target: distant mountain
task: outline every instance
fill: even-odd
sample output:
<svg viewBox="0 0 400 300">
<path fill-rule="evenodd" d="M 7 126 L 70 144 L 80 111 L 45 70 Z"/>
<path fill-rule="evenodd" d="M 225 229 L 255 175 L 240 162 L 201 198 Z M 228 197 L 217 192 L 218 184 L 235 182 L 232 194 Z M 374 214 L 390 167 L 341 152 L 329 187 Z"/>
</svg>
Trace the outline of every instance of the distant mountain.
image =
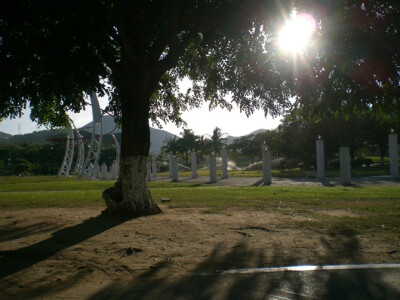
<svg viewBox="0 0 400 300">
<path fill-rule="evenodd" d="M 256 130 L 246 135 L 255 135 L 266 132 L 268 130 L 266 129 L 260 129 Z"/>
<path fill-rule="evenodd" d="M 0 132 L 0 140 L 7 139 L 11 137 L 13 136 L 11 134 L 3 133 L 5 132 Z"/>
<path fill-rule="evenodd" d="M 114 119 L 112 116 L 107 115 L 103 117 L 103 133 L 104 135 L 108 134 L 117 133 L 121 133 L 121 129 L 115 124 Z M 78 129 L 81 131 L 86 131 L 90 133 L 92 133 L 92 122 L 90 122 L 80 128 Z M 98 126 L 96 128 L 96 134 L 100 134 L 100 130 Z"/>
<path fill-rule="evenodd" d="M 164 141 L 168 138 L 173 138 L 175 135 L 167 131 L 153 128 L 150 128 L 150 143 L 151 141 L 150 149 L 150 153 L 158 154 L 161 148 L 164 144 Z M 117 137 L 121 133 L 121 129 L 116 125 L 112 116 L 103 116 L 103 134 L 105 135 L 114 133 Z M 80 131 L 86 131 L 90 133 L 92 132 L 92 122 L 91 122 L 80 128 Z M 99 133 L 99 128 L 96 128 L 96 133 Z"/>
<path fill-rule="evenodd" d="M 0 144 L 18 144 L 26 142 L 38 144 L 49 143 L 51 138 L 58 136 L 62 138 L 66 136 L 66 129 L 55 129 L 53 130 L 44 130 L 22 135 L 11 135 L 6 133 L 0 132 Z M 153 128 L 150 128 L 150 138 L 151 142 L 150 149 L 150 153 L 158 154 L 166 139 L 169 138 L 173 138 L 175 135 L 167 131 Z M 105 145 L 114 143 L 110 135 L 114 132 L 116 138 L 120 140 L 121 129 L 116 125 L 112 116 L 105 116 L 103 119 L 103 125 L 104 143 Z M 85 138 L 89 138 L 91 136 L 92 128 L 92 121 L 79 129 L 82 134 Z M 226 138 L 227 144 L 232 144 L 238 137 L 228 135 Z M 266 129 L 259 129 L 248 134 L 247 135 L 262 133 L 266 131 Z M 99 128 L 96 128 L 96 134 L 99 134 Z"/>
<path fill-rule="evenodd" d="M 227 145 L 228 145 L 232 144 L 235 140 L 239 138 L 240 137 L 237 137 L 229 135 L 230 136 L 226 136 L 225 139 Z"/>
<path fill-rule="evenodd" d="M 176 136 L 175 135 L 171 133 L 164 130 L 157 129 L 153 128 L 150 128 L 150 133 L 151 137 L 150 138 L 151 142 L 150 149 L 150 153 L 159 153 L 161 148 L 165 143 L 164 143 L 167 138 L 171 139 Z"/>
<path fill-rule="evenodd" d="M 52 130 L 47 130 L 35 131 L 31 133 L 25 134 L 16 135 L 12 135 L 1 132 L 0 133 L 0 143 L 5 144 L 20 144 L 26 142 L 30 143 L 39 144 L 49 143 L 49 139 L 50 139 L 56 136 L 62 136 L 66 134 L 66 130 L 64 129 L 54 129 Z"/>
<path fill-rule="evenodd" d="M 239 137 L 229 135 L 225 138 L 228 145 L 233 143 L 235 140 L 239 138 Z M 267 131 L 267 129 L 259 129 L 257 130 L 256 130 L 248 134 L 247 134 L 243 136 L 256 135 L 260 133 L 263 133 Z"/>
</svg>

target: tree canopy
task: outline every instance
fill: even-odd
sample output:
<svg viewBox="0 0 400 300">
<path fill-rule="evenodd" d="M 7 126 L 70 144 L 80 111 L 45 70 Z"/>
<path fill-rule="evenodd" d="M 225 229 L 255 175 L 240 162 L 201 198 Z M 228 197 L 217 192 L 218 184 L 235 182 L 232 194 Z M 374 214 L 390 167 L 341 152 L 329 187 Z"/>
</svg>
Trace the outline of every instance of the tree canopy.
<svg viewBox="0 0 400 300">
<path fill-rule="evenodd" d="M 175 1 L 2 1 L 0 26 L 2 67 L 1 90 L 1 116 L 17 116 L 26 105 L 31 106 L 33 119 L 45 124 L 61 125 L 66 122 L 65 111 L 79 111 L 85 104 L 83 95 L 95 89 L 100 93 L 108 92 L 110 97 L 110 108 L 117 116 L 121 116 L 121 81 L 131 78 L 128 82 L 146 80 L 153 88 L 148 92 L 150 100 L 150 117 L 155 121 L 160 120 L 181 122 L 180 114 L 181 110 L 197 105 L 204 100 L 209 101 L 211 108 L 220 105 L 229 108 L 231 104 L 223 97 L 232 92 L 233 99 L 245 113 L 250 113 L 256 108 L 264 108 L 274 114 L 279 112 L 279 104 L 287 106 L 288 92 L 276 66 L 268 54 L 272 45 L 270 36 L 281 17 L 274 1 Z M 179 92 L 179 80 L 187 76 L 194 80 L 193 88 L 186 94 Z M 288 4 L 281 1 L 280 7 Z"/>
<path fill-rule="evenodd" d="M 400 12 L 400 3 L 396 1 L 344 1 L 320 1 L 316 6 L 314 1 L 299 1 L 301 9 L 313 15 L 318 21 L 318 30 L 315 36 L 315 47 L 311 48 L 297 63 L 293 71 L 297 87 L 295 93 L 298 105 L 307 107 L 310 101 L 314 104 L 318 101 L 320 106 L 335 111 L 359 112 L 365 110 L 373 109 L 375 113 L 379 113 L 398 109 L 400 69 L 399 45 L 400 39 L 400 24 L 398 16 Z"/>
<path fill-rule="evenodd" d="M 110 109 L 120 115 L 121 108 L 119 81 L 126 77 L 135 78 L 125 66 L 148 71 L 147 80 L 153 81 L 150 116 L 156 123 L 160 120 L 181 123 L 180 112 L 205 100 L 212 106 L 221 105 L 229 108 L 231 104 L 223 97 L 229 94 L 244 112 L 249 114 L 257 107 L 276 115 L 289 105 L 288 98 L 295 95 L 304 106 L 310 98 L 315 98 L 335 108 L 351 103 L 353 108 L 377 103 L 397 107 L 399 72 L 399 1 L 319 1 L 317 6 L 314 1 L 274 1 L 253 0 L 249 1 L 66 1 L 3 1 L 0 8 L 1 67 L 3 71 L 1 77 L 1 117 L 18 116 L 26 105 L 32 107 L 32 118 L 43 124 L 63 125 L 66 121 L 65 111 L 78 111 L 85 106 L 84 95 L 95 89 L 101 93 L 108 92 L 110 96 Z M 318 22 L 319 29 L 315 35 L 316 44 L 301 58 L 291 59 L 280 55 L 274 43 L 274 33 L 293 7 L 313 15 Z M 179 91 L 179 80 L 187 76 L 195 81 L 192 89 L 186 94 Z"/>
</svg>

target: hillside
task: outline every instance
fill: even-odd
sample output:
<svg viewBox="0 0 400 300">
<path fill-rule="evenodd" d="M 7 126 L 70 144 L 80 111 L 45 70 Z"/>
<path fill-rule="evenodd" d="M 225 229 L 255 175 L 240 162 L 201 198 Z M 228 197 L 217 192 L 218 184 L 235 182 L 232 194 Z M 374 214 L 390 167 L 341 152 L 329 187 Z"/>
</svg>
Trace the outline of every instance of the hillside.
<svg viewBox="0 0 400 300">
<path fill-rule="evenodd" d="M 16 144 L 27 143 L 40 144 L 49 143 L 49 139 L 50 139 L 56 136 L 62 136 L 66 135 L 65 129 L 53 129 L 51 130 L 47 130 L 35 131 L 31 133 L 25 134 L 11 135 L 6 133 L 0 132 L 0 144 Z"/>
<path fill-rule="evenodd" d="M 50 143 L 51 139 L 58 136 L 61 138 L 65 137 L 66 133 L 66 129 L 54 129 L 50 130 L 43 130 L 21 135 L 11 135 L 6 133 L 0 132 L 0 144 L 19 144 L 27 142 L 29 143 L 38 144 Z M 151 139 L 150 153 L 159 153 L 161 148 L 164 144 L 164 141 L 168 138 L 173 138 L 175 135 L 167 131 L 153 128 L 150 128 L 150 141 Z M 103 119 L 103 123 L 104 145 L 114 144 L 111 134 L 115 134 L 116 138 L 120 140 L 121 129 L 115 124 L 113 117 L 109 116 L 105 116 Z M 90 138 L 92 130 L 92 121 L 78 129 L 85 138 Z M 227 144 L 233 143 L 238 137 L 230 135 L 226 137 Z M 249 135 L 261 133 L 267 131 L 264 129 L 259 129 L 248 134 Z M 96 127 L 96 135 L 100 130 Z"/>
<path fill-rule="evenodd" d="M 161 148 L 164 144 L 164 141 L 168 138 L 173 138 L 175 135 L 167 131 L 153 128 L 150 128 L 150 139 L 151 143 L 150 148 L 150 153 L 159 153 Z M 103 135 L 111 135 L 112 133 L 116 134 L 117 139 L 120 136 L 121 130 L 115 123 L 113 117 L 109 116 L 105 116 L 103 119 Z M 92 133 L 92 122 L 91 122 L 80 128 L 81 131 L 86 131 Z M 98 133 L 100 129 L 96 128 L 96 133 Z"/>
<path fill-rule="evenodd" d="M 10 139 L 9 138 L 13 136 L 11 134 L 3 133 L 5 132 L 0 132 L 0 140 L 6 139 Z"/>
<path fill-rule="evenodd" d="M 6 133 L 0 132 L 0 144 L 19 144 L 24 143 L 41 144 L 50 143 L 49 140 L 57 136 L 63 139 L 66 135 L 66 129 L 54 129 L 52 130 L 43 130 L 21 135 L 11 135 Z M 174 134 L 168 132 L 160 129 L 150 128 L 151 140 L 150 153 L 159 153 L 161 148 L 163 146 L 165 138 L 173 138 Z M 120 136 L 121 130 L 116 126 L 112 117 L 110 116 L 104 116 L 103 121 L 104 145 L 114 143 L 110 135 L 114 133 L 117 139 L 120 140 Z M 92 123 L 89 123 L 79 129 L 80 131 L 85 138 L 90 138 L 92 130 Z M 99 133 L 98 129 L 96 133 Z"/>
<path fill-rule="evenodd" d="M 230 135 L 226 137 L 226 141 L 228 145 L 233 143 L 236 139 L 240 138 L 241 137 L 233 136 Z M 248 134 L 244 135 L 245 136 L 254 135 L 258 135 L 256 134 L 262 133 L 268 130 L 266 129 L 260 129 L 256 130 Z"/>
</svg>

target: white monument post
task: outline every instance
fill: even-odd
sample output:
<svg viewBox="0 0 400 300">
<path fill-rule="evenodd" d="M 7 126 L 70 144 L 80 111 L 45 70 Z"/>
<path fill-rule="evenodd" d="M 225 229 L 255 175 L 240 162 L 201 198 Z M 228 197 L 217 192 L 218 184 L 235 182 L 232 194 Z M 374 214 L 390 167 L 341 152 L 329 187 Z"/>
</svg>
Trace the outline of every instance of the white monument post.
<svg viewBox="0 0 400 300">
<path fill-rule="evenodd" d="M 215 183 L 217 180 L 216 160 L 216 156 L 214 152 L 210 155 L 210 183 Z"/>
<path fill-rule="evenodd" d="M 149 160 L 147 160 L 147 177 L 148 181 L 151 181 L 151 161 Z"/>
<path fill-rule="evenodd" d="M 114 161 L 115 169 L 115 174 L 117 180 L 119 176 L 119 161 L 121 160 L 117 159 Z"/>
<path fill-rule="evenodd" d="M 103 164 L 102 163 L 100 171 L 101 175 L 101 179 L 107 180 L 108 167 L 107 166 L 104 161 Z"/>
<path fill-rule="evenodd" d="M 172 178 L 172 182 L 178 182 L 178 169 L 177 160 L 176 156 L 172 155 L 171 156 L 171 162 L 172 164 L 171 169 L 172 173 L 171 176 Z"/>
<path fill-rule="evenodd" d="M 340 147 L 339 152 L 340 158 L 340 170 L 341 182 L 344 186 L 350 184 L 351 180 L 351 176 L 350 159 L 350 154 L 349 147 Z"/>
<path fill-rule="evenodd" d="M 197 170 L 197 156 L 196 152 L 192 151 L 191 154 L 191 162 L 192 174 L 192 178 L 196 178 L 198 177 Z"/>
<path fill-rule="evenodd" d="M 100 167 L 97 163 L 95 166 L 95 168 L 94 175 L 96 179 L 100 179 Z"/>
<path fill-rule="evenodd" d="M 114 162 L 115 178 L 117 180 L 119 176 L 119 165 L 118 160 L 115 160 Z"/>
<path fill-rule="evenodd" d="M 390 173 L 392 178 L 398 178 L 399 176 L 398 156 L 398 137 L 396 133 L 392 133 L 388 135 L 389 143 L 389 149 Z"/>
<path fill-rule="evenodd" d="M 157 177 L 157 157 L 154 153 L 154 155 L 152 155 L 152 175 L 153 177 Z"/>
<path fill-rule="evenodd" d="M 325 177 L 325 171 L 324 152 L 324 143 L 322 139 L 318 139 L 316 142 L 316 147 L 317 165 L 317 178 L 320 179 L 324 179 Z"/>
<path fill-rule="evenodd" d="M 168 154 L 169 166 L 169 177 L 172 178 L 172 170 L 173 158 L 173 154 L 171 152 Z"/>
<path fill-rule="evenodd" d="M 222 177 L 223 179 L 228 178 L 228 169 L 227 154 L 227 150 L 224 146 L 221 151 L 222 169 Z"/>
<path fill-rule="evenodd" d="M 116 172 L 116 167 L 115 169 L 116 165 L 114 160 L 110 167 L 109 174 L 110 174 L 109 179 L 113 180 L 117 179 Z"/>
<path fill-rule="evenodd" d="M 271 172 L 271 168 L 272 164 L 271 155 L 270 151 L 268 150 L 268 146 L 264 143 L 261 148 L 262 156 L 262 162 L 263 180 L 263 184 L 265 185 L 269 185 L 272 183 Z"/>
</svg>

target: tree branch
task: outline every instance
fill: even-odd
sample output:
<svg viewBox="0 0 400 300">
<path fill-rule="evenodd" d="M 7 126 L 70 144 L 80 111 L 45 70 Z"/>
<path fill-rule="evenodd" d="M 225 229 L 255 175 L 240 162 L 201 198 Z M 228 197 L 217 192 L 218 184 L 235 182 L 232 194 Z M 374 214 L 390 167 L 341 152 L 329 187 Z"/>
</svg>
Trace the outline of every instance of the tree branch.
<svg viewBox="0 0 400 300">
<path fill-rule="evenodd" d="M 117 66 L 117 63 L 114 56 L 108 51 L 107 51 L 103 45 L 98 45 L 96 48 L 106 64 L 111 68 L 109 69 L 115 70 Z"/>
<path fill-rule="evenodd" d="M 116 25 L 118 30 L 119 38 L 122 50 L 127 56 L 128 59 L 134 64 L 140 67 L 144 67 L 144 62 L 139 60 L 135 55 L 129 41 L 130 39 L 121 20 L 122 19 L 116 18 L 115 20 L 117 25 Z"/>
<path fill-rule="evenodd" d="M 169 48 L 168 54 L 161 60 L 157 61 L 153 70 L 152 75 L 157 78 L 159 78 L 167 71 L 176 66 L 180 58 L 184 53 L 187 47 L 192 40 L 197 34 L 197 30 L 185 30 L 186 32 L 183 31 L 183 29 L 179 29 L 180 25 L 179 20 L 182 20 L 183 16 L 180 15 L 181 11 L 179 6 L 175 3 L 169 13 L 169 39 L 163 49 L 159 51 L 163 51 L 167 45 Z M 178 39 L 178 35 L 181 30 L 182 36 Z"/>
</svg>

